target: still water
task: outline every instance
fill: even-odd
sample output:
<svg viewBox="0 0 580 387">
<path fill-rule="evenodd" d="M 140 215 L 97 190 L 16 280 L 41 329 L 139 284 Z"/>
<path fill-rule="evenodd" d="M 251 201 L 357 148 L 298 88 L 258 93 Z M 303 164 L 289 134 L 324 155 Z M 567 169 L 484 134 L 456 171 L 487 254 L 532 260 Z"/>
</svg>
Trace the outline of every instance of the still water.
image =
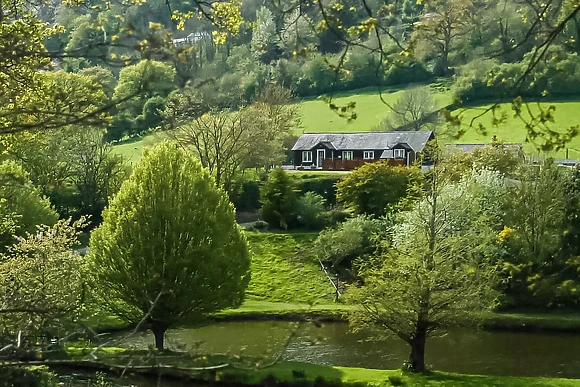
<svg viewBox="0 0 580 387">
<path fill-rule="evenodd" d="M 350 332 L 345 323 L 327 323 L 319 327 L 306 323 L 300 326 L 298 333 L 284 350 L 284 344 L 297 323 L 264 321 L 218 323 L 196 329 L 182 328 L 170 330 L 167 335 L 167 347 L 171 349 L 190 350 L 201 353 L 259 356 L 273 356 L 283 350 L 285 360 L 309 362 L 318 364 L 385 369 L 399 368 L 408 356 L 409 350 L 406 344 L 397 338 L 376 343 L 368 340 L 366 334 Z M 462 373 L 514 376 L 538 376 L 580 378 L 580 335 L 545 333 L 488 332 L 464 329 L 449 331 L 446 336 L 428 339 L 426 361 L 437 370 Z M 152 333 L 144 332 L 122 339 L 118 345 L 134 348 L 146 348 L 153 343 Z"/>
</svg>

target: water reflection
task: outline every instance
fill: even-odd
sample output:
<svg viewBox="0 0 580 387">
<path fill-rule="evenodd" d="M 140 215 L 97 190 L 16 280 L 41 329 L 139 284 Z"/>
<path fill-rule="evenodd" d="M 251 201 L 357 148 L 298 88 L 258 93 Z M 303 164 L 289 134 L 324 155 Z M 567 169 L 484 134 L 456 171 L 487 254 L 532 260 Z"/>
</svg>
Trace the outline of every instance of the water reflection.
<svg viewBox="0 0 580 387">
<path fill-rule="evenodd" d="M 427 346 L 427 363 L 439 370 L 460 373 L 523 376 L 539 376 L 580 378 L 580 335 L 500 332 L 493 333 L 473 330 L 453 330 L 443 337 L 429 339 Z M 330 365 L 387 369 L 399 368 L 408 356 L 408 348 L 402 340 L 392 339 L 379 343 L 369 341 L 365 334 L 349 332 L 347 324 L 331 323 L 318 328 L 311 324 L 301 326 L 299 333 L 285 350 L 284 359 Z M 191 350 L 198 353 L 262 356 L 268 354 L 272 356 L 282 349 L 287 338 L 296 323 L 253 321 L 219 323 L 197 329 L 179 328 L 168 332 L 167 343 L 170 348 Z M 121 345 L 134 348 L 147 348 L 154 340 L 149 332 L 127 338 Z"/>
</svg>

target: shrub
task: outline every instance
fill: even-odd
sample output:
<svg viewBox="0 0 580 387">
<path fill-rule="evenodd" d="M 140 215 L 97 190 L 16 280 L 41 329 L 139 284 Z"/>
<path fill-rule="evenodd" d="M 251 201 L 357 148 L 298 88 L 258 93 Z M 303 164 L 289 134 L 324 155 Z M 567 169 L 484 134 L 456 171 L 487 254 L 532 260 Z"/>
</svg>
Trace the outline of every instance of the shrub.
<svg viewBox="0 0 580 387">
<path fill-rule="evenodd" d="M 433 78 L 433 73 L 431 72 L 420 62 L 413 61 L 404 65 L 393 65 L 386 71 L 384 83 L 388 85 L 406 84 L 409 83 L 423 82 Z"/>
<path fill-rule="evenodd" d="M 297 200 L 296 207 L 297 221 L 303 226 L 308 229 L 314 230 L 318 230 L 323 228 L 327 222 L 329 217 L 329 212 L 325 209 L 326 200 L 320 195 L 313 192 L 307 192 Z"/>
<path fill-rule="evenodd" d="M 270 172 L 267 179 L 260 188 L 260 202 L 262 206 L 260 212 L 263 218 L 271 227 L 278 228 L 287 229 L 295 224 L 295 216 L 296 194 L 293 180 L 283 169 L 279 168 Z"/>
<path fill-rule="evenodd" d="M 344 204 L 358 214 L 365 214 L 377 217 L 383 216 L 403 203 L 405 199 L 413 200 L 416 195 L 411 189 L 419 184 L 422 178 L 419 168 L 390 167 L 386 162 L 381 161 L 374 163 L 368 163 L 355 170 L 337 184 L 337 200 Z"/>
<path fill-rule="evenodd" d="M 387 229 L 387 221 L 374 219 L 367 216 L 359 216 L 347 220 L 335 229 L 327 229 L 321 232 L 314 244 L 315 250 L 318 254 L 319 259 L 323 261 L 331 262 L 333 266 L 349 266 L 353 260 L 367 254 L 371 253 L 376 249 L 375 236 L 383 232 Z"/>
<path fill-rule="evenodd" d="M 247 211 L 258 210 L 260 207 L 260 181 L 245 181 L 241 186 L 239 192 L 232 200 L 233 203 L 237 211 Z"/>
<path fill-rule="evenodd" d="M 324 198 L 329 205 L 332 205 L 336 203 L 336 185 L 343 177 L 343 175 L 333 174 L 329 175 L 311 174 L 298 174 L 296 180 L 297 189 L 302 193 L 311 192 L 317 193 Z"/>
</svg>

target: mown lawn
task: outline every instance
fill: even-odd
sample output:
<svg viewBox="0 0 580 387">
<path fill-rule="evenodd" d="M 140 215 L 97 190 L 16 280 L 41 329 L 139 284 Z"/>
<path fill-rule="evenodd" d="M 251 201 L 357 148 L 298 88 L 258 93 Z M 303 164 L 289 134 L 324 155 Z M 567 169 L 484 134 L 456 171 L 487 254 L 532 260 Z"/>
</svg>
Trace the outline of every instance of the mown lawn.
<svg viewBox="0 0 580 387">
<path fill-rule="evenodd" d="M 122 156 L 126 163 L 131 164 L 135 163 L 141 158 L 144 149 L 157 143 L 164 139 L 171 138 L 171 135 L 165 132 L 157 132 L 141 137 L 136 137 L 125 141 L 113 146 L 114 152 Z"/>
<path fill-rule="evenodd" d="M 340 117 L 332 110 L 328 106 L 327 102 L 320 98 L 304 100 L 300 104 L 300 110 L 302 123 L 302 127 L 296 130 L 297 135 L 303 132 L 365 132 L 370 131 L 381 123 L 390 113 L 390 109 L 385 103 L 393 105 L 405 91 L 401 89 L 394 89 L 383 91 L 380 95 L 377 88 L 368 88 L 345 93 L 337 94 L 332 102 L 338 106 L 342 106 L 346 105 L 350 102 L 356 102 L 356 112 L 357 116 L 356 120 L 349 121 Z M 434 98 L 441 107 L 451 103 L 450 97 L 448 93 L 435 93 Z"/>
<path fill-rule="evenodd" d="M 263 301 L 302 304 L 328 302 L 332 300 L 333 288 L 315 260 L 309 247 L 311 242 L 317 237 L 317 233 L 275 233 L 247 232 L 247 236 L 251 252 L 251 262 L 252 277 L 246 293 L 248 301 Z"/>
<path fill-rule="evenodd" d="M 376 386 L 439 387 L 472 387 L 491 386 L 518 387 L 557 387 L 580 386 L 580 380 L 552 378 L 504 377 L 477 375 L 469 375 L 439 372 L 433 372 L 428 375 L 404 373 L 399 370 L 379 370 L 359 368 L 335 367 L 293 362 L 281 362 L 269 368 L 257 371 L 235 372 L 245 383 L 259 384 L 271 374 L 279 381 L 299 383 L 304 380 L 312 381 L 318 377 L 321 377 L 328 381 L 341 382 L 345 384 L 351 384 Z M 297 373 L 302 378 L 296 378 Z"/>
</svg>

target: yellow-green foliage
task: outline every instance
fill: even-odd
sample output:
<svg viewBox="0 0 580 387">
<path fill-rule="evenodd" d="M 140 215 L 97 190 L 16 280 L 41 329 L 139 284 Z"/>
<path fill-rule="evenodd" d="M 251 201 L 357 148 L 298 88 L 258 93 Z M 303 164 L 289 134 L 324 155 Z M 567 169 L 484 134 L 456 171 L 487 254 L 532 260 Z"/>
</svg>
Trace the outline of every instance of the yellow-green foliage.
<svg viewBox="0 0 580 387">
<path fill-rule="evenodd" d="M 246 293 L 248 300 L 263 300 L 281 302 L 307 303 L 311 301 L 329 301 L 327 295 L 332 294 L 333 289 L 308 248 L 317 237 L 317 233 L 301 233 L 281 234 L 254 232 L 247 232 L 246 236 L 250 245 L 251 257 L 251 267 L 252 277 Z"/>
<path fill-rule="evenodd" d="M 414 187 L 420 186 L 422 177 L 419 168 L 395 167 L 390 166 L 385 162 L 381 161 L 374 163 L 368 163 L 358 168 L 346 177 L 337 183 L 337 201 L 341 202 L 356 213 L 379 217 L 384 215 L 399 205 L 406 206 L 408 201 L 416 198 L 420 193 Z"/>
<path fill-rule="evenodd" d="M 345 384 L 359 384 L 371 386 L 389 386 L 398 385 L 408 387 L 493 387 L 499 386 L 508 387 L 565 387 L 580 386 L 580 380 L 552 378 L 506 377 L 475 375 L 468 375 L 440 372 L 433 372 L 426 375 L 405 373 L 399 370 L 382 370 L 358 368 L 326 366 L 294 362 L 280 362 L 272 367 L 255 371 L 226 371 L 227 374 L 233 374 L 232 380 L 238 379 L 248 383 L 260 384 L 272 374 L 278 381 L 297 382 L 313 381 L 319 376 L 330 382 L 341 382 Z M 296 374 L 302 374 L 303 378 L 297 379 Z M 219 375 L 224 380 L 227 376 Z"/>
<path fill-rule="evenodd" d="M 222 190 L 218 190 L 213 179 L 199 161 L 172 142 L 161 142 L 146 153 L 103 214 L 103 223 L 90 234 L 90 261 L 98 292 L 116 314 L 138 322 L 146 312 L 152 321 L 163 321 L 167 327 L 189 313 L 201 314 L 240 305 L 249 279 L 249 261 L 247 245 L 235 220 L 233 207 Z M 123 308 L 115 310 L 117 302 L 124 303 Z"/>
</svg>

